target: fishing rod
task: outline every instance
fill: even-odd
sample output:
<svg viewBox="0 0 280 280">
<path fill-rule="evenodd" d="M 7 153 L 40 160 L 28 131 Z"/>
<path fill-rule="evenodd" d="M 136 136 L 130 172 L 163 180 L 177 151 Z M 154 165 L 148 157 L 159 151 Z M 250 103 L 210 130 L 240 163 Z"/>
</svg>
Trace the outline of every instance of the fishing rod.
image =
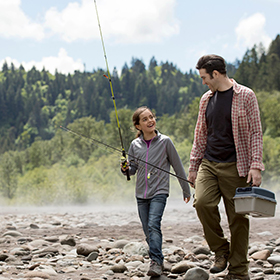
<svg viewBox="0 0 280 280">
<path fill-rule="evenodd" d="M 121 152 L 121 150 L 105 143 L 96 139 L 88 137 L 84 135 L 74 131 L 68 128 L 66 128 L 62 126 L 60 126 L 61 129 L 65 131 L 75 135 L 83 139 L 85 139 L 90 141 L 93 143 L 95 142 L 113 150 L 119 152 Z M 179 179 L 187 182 L 193 185 L 194 185 L 193 182 L 191 182 L 188 180 L 178 175 L 168 171 L 146 161 L 136 157 L 130 154 L 126 154 L 129 156 L 143 163 L 150 165 L 150 166 L 159 170 L 167 173 Z M 126 171 L 129 172 L 129 170 Z"/>
<path fill-rule="evenodd" d="M 125 151 L 122 137 L 120 125 L 118 115 L 117 110 L 113 88 L 111 77 L 109 69 L 107 57 L 105 49 L 105 46 L 101 29 L 101 26 L 98 13 L 97 7 L 96 0 L 94 0 L 96 13 L 98 23 L 100 34 L 102 45 L 103 51 L 107 69 L 107 75 L 108 76 L 104 75 L 103 76 L 108 79 L 110 86 L 111 93 L 115 111 L 117 124 L 118 128 L 119 135 L 122 149 L 121 150 L 122 155 L 121 160 L 123 168 L 126 168 L 127 162 L 126 152 Z M 130 180 L 130 177 L 128 169 L 126 172 L 127 178 L 127 180 Z"/>
</svg>

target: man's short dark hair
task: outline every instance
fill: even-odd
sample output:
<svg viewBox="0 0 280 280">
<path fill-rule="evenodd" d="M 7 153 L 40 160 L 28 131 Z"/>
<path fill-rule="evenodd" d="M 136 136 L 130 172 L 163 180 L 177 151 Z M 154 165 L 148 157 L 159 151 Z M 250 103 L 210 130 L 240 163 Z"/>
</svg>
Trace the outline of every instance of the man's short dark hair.
<svg viewBox="0 0 280 280">
<path fill-rule="evenodd" d="M 222 57 L 217 55 L 212 54 L 210 55 L 206 55 L 201 57 L 198 61 L 196 67 L 196 69 L 200 70 L 201 69 L 205 69 L 208 74 L 210 74 L 211 78 L 213 78 L 212 72 L 215 70 L 222 74 L 226 75 L 226 65 L 225 61 Z"/>
</svg>

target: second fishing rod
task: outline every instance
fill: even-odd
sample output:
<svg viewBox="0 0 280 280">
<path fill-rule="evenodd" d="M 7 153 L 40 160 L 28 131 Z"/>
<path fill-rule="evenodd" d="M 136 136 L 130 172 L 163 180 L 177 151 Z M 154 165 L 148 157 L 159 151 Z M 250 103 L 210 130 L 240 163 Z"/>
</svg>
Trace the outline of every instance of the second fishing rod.
<svg viewBox="0 0 280 280">
<path fill-rule="evenodd" d="M 117 152 L 121 152 L 121 150 L 105 143 L 96 139 L 88 137 L 80 133 L 74 131 L 68 128 L 61 126 L 60 127 L 61 129 L 72 134 L 77 136 L 83 139 L 85 139 L 91 142 L 92 143 L 96 143 L 104 146 L 113 150 Z M 151 163 L 136 157 L 130 154 L 126 154 L 130 157 L 134 159 L 134 161 L 138 161 L 148 165 L 163 172 L 167 173 L 179 179 L 187 182 L 192 185 L 194 183 L 182 177 L 167 170 L 161 168 Z M 129 172 L 128 169 L 127 171 Z"/>
</svg>

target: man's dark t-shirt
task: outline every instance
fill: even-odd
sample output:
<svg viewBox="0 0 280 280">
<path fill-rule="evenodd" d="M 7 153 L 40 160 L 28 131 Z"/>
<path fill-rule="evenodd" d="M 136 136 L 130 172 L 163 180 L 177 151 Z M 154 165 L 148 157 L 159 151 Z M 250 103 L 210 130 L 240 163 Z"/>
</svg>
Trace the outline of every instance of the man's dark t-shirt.
<svg viewBox="0 0 280 280">
<path fill-rule="evenodd" d="M 207 145 L 204 157 L 205 158 L 211 161 L 220 162 L 236 162 L 236 153 L 233 136 L 232 129 L 231 116 L 231 112 L 233 92 L 233 88 L 229 88 L 231 89 L 221 92 L 217 91 L 210 99 L 206 111 L 206 120 L 208 131 L 207 141 Z"/>
</svg>

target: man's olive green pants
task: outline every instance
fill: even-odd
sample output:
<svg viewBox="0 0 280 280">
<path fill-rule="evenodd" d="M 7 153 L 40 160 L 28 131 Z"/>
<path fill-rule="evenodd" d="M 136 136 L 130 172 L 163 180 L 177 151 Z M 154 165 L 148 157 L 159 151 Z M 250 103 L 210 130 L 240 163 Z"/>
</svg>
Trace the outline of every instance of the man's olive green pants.
<svg viewBox="0 0 280 280">
<path fill-rule="evenodd" d="M 244 275 L 248 273 L 249 262 L 247 257 L 249 238 L 249 220 L 246 215 L 236 214 L 233 198 L 237 187 L 245 187 L 249 185 L 246 182 L 247 178 L 243 177 L 239 177 L 236 166 L 236 162 L 228 163 L 221 163 L 213 162 L 203 159 L 198 172 L 195 184 L 195 193 L 194 206 L 198 216 L 202 224 L 206 240 L 211 250 L 217 255 L 229 254 L 229 265 L 228 269 L 230 273 Z M 222 196 L 228 220 L 229 227 L 231 235 L 230 243 L 224 235 L 223 230 L 220 224 L 221 219 L 218 205 Z"/>
</svg>

